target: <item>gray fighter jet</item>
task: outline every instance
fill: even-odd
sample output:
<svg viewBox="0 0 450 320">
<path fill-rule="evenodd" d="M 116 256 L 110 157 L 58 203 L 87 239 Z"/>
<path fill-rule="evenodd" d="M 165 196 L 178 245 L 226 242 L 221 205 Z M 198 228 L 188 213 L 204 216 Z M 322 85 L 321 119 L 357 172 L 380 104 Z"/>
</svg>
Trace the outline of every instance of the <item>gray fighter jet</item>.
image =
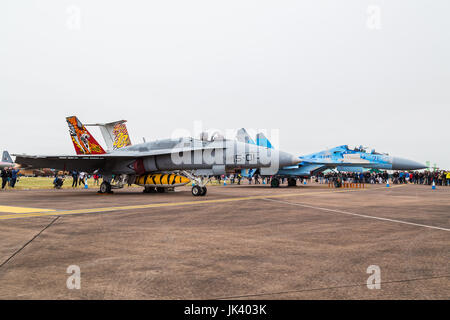
<svg viewBox="0 0 450 320">
<path fill-rule="evenodd" d="M 16 164 L 38 168 L 47 167 L 67 171 L 75 170 L 101 174 L 104 180 L 100 187 L 100 193 L 109 193 L 113 189 L 121 188 L 126 184 L 137 184 L 145 187 L 144 192 L 165 191 L 169 188 L 193 182 L 192 192 L 193 196 L 201 196 L 206 194 L 206 184 L 211 176 L 224 174 L 229 171 L 248 168 L 264 168 L 275 173 L 281 168 L 300 163 L 299 158 L 285 152 L 259 146 L 226 139 L 219 135 L 214 136 L 210 139 L 203 133 L 200 139 L 186 138 L 160 140 L 133 145 L 129 143 L 116 149 L 110 147 L 107 153 L 85 127 L 76 117 L 65 118 L 69 126 L 70 135 L 76 151 L 77 155 L 16 155 Z"/>
</svg>

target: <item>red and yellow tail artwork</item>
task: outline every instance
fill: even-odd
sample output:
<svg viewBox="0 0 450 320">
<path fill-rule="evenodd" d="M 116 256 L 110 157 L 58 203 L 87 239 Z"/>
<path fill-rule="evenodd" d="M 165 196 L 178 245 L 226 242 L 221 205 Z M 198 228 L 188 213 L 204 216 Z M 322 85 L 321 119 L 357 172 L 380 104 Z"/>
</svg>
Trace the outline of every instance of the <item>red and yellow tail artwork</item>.
<svg viewBox="0 0 450 320">
<path fill-rule="evenodd" d="M 78 119 L 76 116 L 72 116 L 66 118 L 69 128 L 70 135 L 76 151 L 77 155 L 88 154 L 105 154 L 106 152 Z"/>
<path fill-rule="evenodd" d="M 125 124 L 123 123 L 117 123 L 113 128 L 113 134 L 114 138 L 113 147 L 114 150 L 122 148 L 131 145 L 131 141 Z"/>
</svg>

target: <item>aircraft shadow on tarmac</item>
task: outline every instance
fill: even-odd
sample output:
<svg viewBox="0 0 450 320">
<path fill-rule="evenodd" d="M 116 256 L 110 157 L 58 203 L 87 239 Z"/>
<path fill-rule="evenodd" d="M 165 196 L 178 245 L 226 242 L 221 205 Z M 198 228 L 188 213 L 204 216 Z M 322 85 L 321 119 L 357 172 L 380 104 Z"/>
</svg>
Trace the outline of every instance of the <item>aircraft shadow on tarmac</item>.
<svg viewBox="0 0 450 320">
<path fill-rule="evenodd" d="M 127 189 L 123 190 L 115 191 L 112 193 L 99 193 L 93 190 L 72 189 L 56 190 L 51 189 L 39 190 L 33 190 L 31 191 L 44 192 L 48 192 L 48 193 L 56 196 L 76 198 L 79 197 L 117 197 L 130 196 L 149 197 L 172 196 L 176 195 L 180 196 L 190 194 L 190 190 L 178 190 L 161 193 L 156 192 L 154 193 L 148 193 L 144 194 L 140 188 L 133 188 L 134 190 Z M 244 189 L 274 191 L 272 190 L 283 189 L 297 190 L 304 189 L 317 189 L 319 188 L 308 185 L 289 186 L 283 185 L 277 188 L 271 188 L 270 185 L 236 185 L 218 186 L 210 186 L 212 187 L 210 191 L 217 192 L 228 189 Z"/>
</svg>

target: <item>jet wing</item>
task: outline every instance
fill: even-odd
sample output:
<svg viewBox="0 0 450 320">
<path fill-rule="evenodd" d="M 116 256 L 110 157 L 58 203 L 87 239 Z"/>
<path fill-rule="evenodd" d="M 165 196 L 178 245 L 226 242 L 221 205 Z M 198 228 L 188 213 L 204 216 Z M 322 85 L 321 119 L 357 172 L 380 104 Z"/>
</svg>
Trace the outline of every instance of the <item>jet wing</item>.
<svg viewBox="0 0 450 320">
<path fill-rule="evenodd" d="M 102 156 L 91 156 L 93 155 L 85 156 L 40 156 L 20 155 L 16 155 L 17 163 L 23 167 L 40 168 L 49 168 L 63 170 L 80 170 L 89 172 L 96 170 L 105 166 L 106 158 L 108 157 Z"/>
<path fill-rule="evenodd" d="M 16 158 L 16 163 L 24 167 L 41 168 L 49 168 L 67 171 L 72 170 L 80 170 L 90 172 L 94 171 L 98 169 L 107 167 L 107 162 L 118 160 L 131 160 L 146 157 L 171 154 L 181 152 L 191 152 L 210 149 L 216 149 L 220 146 L 215 146 L 188 148 L 177 148 L 167 149 L 127 151 L 123 150 L 105 154 L 73 155 L 20 155 L 15 154 Z"/>
</svg>

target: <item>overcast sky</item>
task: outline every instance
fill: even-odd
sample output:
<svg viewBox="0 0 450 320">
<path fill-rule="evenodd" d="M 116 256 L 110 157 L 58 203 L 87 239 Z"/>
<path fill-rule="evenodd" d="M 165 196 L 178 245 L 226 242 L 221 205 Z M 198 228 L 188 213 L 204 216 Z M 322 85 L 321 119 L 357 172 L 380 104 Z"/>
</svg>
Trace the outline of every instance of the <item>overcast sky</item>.
<svg viewBox="0 0 450 320">
<path fill-rule="evenodd" d="M 283 150 L 300 155 L 343 144 L 370 146 L 380 151 L 424 162 L 428 160 L 444 168 L 450 168 L 450 4 L 449 0 L 295 1 L 229 0 L 225 1 L 171 0 L 160 1 L 64 0 L 5 0 L 0 3 L 0 149 L 31 154 L 74 153 L 65 121 L 65 116 L 76 115 L 85 123 L 126 119 L 133 142 L 169 137 L 178 129 L 193 130 L 194 121 L 202 121 L 204 128 L 229 129 L 248 128 L 279 129 L 279 142 L 275 144 Z"/>
</svg>

